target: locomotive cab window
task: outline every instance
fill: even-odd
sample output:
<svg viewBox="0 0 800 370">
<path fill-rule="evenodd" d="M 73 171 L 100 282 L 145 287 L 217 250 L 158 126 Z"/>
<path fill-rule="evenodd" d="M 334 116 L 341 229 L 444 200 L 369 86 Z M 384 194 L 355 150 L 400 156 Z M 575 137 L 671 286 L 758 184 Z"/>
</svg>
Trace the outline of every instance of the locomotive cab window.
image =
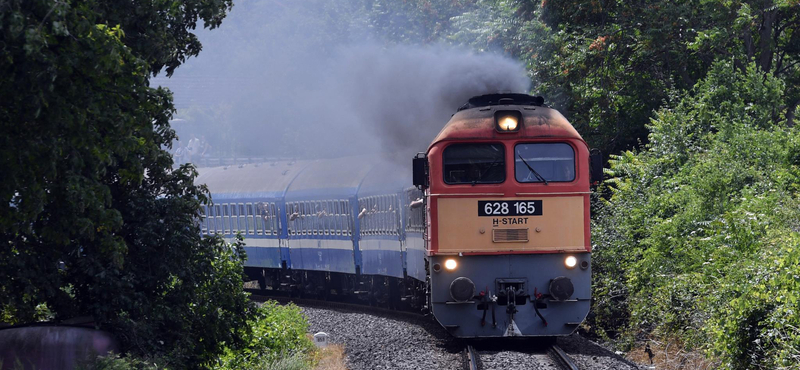
<svg viewBox="0 0 800 370">
<path fill-rule="evenodd" d="M 448 184 L 493 184 L 505 182 L 505 169 L 504 148 L 502 144 L 453 144 L 444 149 L 443 162 L 444 181 Z"/>
<path fill-rule="evenodd" d="M 566 143 L 528 143 L 516 145 L 514 154 L 515 162 L 515 177 L 518 182 L 526 183 L 545 182 L 570 182 L 575 180 L 575 153 L 572 147 Z"/>
</svg>

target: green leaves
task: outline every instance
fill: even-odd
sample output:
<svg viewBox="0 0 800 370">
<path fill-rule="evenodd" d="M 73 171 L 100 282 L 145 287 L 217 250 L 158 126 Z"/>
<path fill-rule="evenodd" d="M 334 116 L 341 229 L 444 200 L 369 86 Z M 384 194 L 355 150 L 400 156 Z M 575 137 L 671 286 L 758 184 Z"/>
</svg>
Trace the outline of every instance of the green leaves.
<svg viewBox="0 0 800 370">
<path fill-rule="evenodd" d="M 675 91 L 688 91 L 705 77 L 714 61 L 721 59 L 731 61 L 734 67 L 742 71 L 754 61 L 764 76 L 769 73 L 786 80 L 788 86 L 777 99 L 776 114 L 792 115 L 800 101 L 800 93 L 794 86 L 800 86 L 800 64 L 796 63 L 800 42 L 797 36 L 798 4 L 787 1 L 757 2 L 694 0 L 669 3 L 649 2 L 645 3 L 561 1 L 532 2 L 487 0 L 477 2 L 476 7 L 454 18 L 450 39 L 483 50 L 501 51 L 525 61 L 532 75 L 534 93 L 544 95 L 549 103 L 563 112 L 593 146 L 611 154 L 633 148 L 648 139 L 646 124 Z"/>
<path fill-rule="evenodd" d="M 191 32 L 200 18 L 210 27 L 216 27 L 232 3 L 222 0 L 162 2 L 16 0 L 5 2 L 0 12 L 0 44 L 4 50 L 0 65 L 5 74 L 0 86 L 0 173 L 4 174 L 0 186 L 0 314 L 4 322 L 19 323 L 45 319 L 62 320 L 77 316 L 92 315 L 97 326 L 116 333 L 126 351 L 151 356 L 166 356 L 169 367 L 192 368 L 207 364 L 222 352 L 223 345 L 237 347 L 248 330 L 244 324 L 253 310 L 242 288 L 242 262 L 245 257 L 240 242 L 230 245 L 217 238 L 202 239 L 195 223 L 202 202 L 207 202 L 207 190 L 193 183 L 197 172 L 187 166 L 172 170 L 172 158 L 165 150 L 176 136 L 168 124 L 174 110 L 170 92 L 149 87 L 148 77 L 166 66 L 169 73 L 188 56 L 195 55 L 201 47 Z"/>
<path fill-rule="evenodd" d="M 304 358 L 312 348 L 313 344 L 308 336 L 308 324 L 299 307 L 292 304 L 286 306 L 282 306 L 273 301 L 269 301 L 259 306 L 251 320 L 246 323 L 253 330 L 246 338 L 246 343 L 242 349 L 235 351 L 228 349 L 216 369 L 223 370 L 269 368 L 267 365 L 294 354 L 302 354 Z"/>
<path fill-rule="evenodd" d="M 775 99 L 784 93 L 784 82 L 769 74 L 765 76 L 753 62 L 742 71 L 726 60 L 714 63 L 706 78 L 672 107 L 661 109 L 650 123 L 650 141 L 642 150 L 611 157 L 609 173 L 614 176 L 607 183 L 613 196 L 601 206 L 595 224 L 595 271 L 602 275 L 595 280 L 596 308 L 595 327 L 618 330 L 619 317 L 627 318 L 628 335 L 646 334 L 680 339 L 686 346 L 718 356 L 724 368 L 785 367 L 800 345 L 785 328 L 800 324 L 792 313 L 798 300 L 797 280 L 784 278 L 800 274 L 798 265 L 784 262 L 778 256 L 794 256 L 799 236 L 796 224 L 800 216 L 796 183 L 800 181 L 793 155 L 800 135 L 786 125 L 773 109 Z M 602 296 L 622 289 L 615 278 L 624 280 L 625 301 L 611 301 Z"/>
</svg>

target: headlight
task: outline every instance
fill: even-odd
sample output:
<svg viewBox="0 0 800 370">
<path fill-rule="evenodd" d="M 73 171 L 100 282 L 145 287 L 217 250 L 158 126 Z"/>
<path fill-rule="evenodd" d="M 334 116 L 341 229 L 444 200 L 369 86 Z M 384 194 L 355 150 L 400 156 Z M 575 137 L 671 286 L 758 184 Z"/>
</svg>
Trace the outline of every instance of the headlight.
<svg viewBox="0 0 800 370">
<path fill-rule="evenodd" d="M 502 131 L 514 131 L 517 127 L 518 122 L 516 117 L 512 116 L 505 116 L 499 119 L 498 125 Z"/>
<path fill-rule="evenodd" d="M 577 264 L 577 259 L 573 256 L 567 256 L 565 260 L 565 266 L 570 269 L 575 267 Z"/>
<path fill-rule="evenodd" d="M 522 114 L 518 111 L 496 111 L 495 114 L 495 118 L 496 130 L 500 132 L 515 132 L 519 130 L 522 119 Z"/>
<path fill-rule="evenodd" d="M 445 261 L 445 265 L 444 265 L 447 270 L 452 270 L 456 269 L 457 265 L 457 264 L 456 260 L 452 259 L 448 259 Z"/>
</svg>

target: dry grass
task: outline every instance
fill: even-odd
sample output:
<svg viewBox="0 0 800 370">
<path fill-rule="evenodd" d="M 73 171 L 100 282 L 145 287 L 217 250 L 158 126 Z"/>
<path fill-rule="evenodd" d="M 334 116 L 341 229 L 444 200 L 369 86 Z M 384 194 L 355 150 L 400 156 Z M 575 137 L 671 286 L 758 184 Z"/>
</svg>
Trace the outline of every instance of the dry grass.
<svg viewBox="0 0 800 370">
<path fill-rule="evenodd" d="M 347 370 L 345 362 L 345 353 L 344 346 L 337 344 L 329 344 L 328 346 L 317 349 L 317 365 L 314 370 Z"/>
<path fill-rule="evenodd" d="M 626 358 L 640 364 L 642 364 L 658 370 L 698 370 L 717 369 L 719 364 L 708 359 L 702 352 L 694 351 L 686 351 L 679 341 L 673 340 L 662 342 L 650 340 L 645 343 L 641 343 L 636 347 L 626 354 Z M 652 365 L 650 355 L 647 350 L 648 343 L 652 359 Z"/>
<path fill-rule="evenodd" d="M 246 289 L 260 289 L 260 284 L 259 286 L 258 280 L 250 280 L 252 281 L 248 281 L 244 282 L 244 286 L 242 286 Z"/>
</svg>

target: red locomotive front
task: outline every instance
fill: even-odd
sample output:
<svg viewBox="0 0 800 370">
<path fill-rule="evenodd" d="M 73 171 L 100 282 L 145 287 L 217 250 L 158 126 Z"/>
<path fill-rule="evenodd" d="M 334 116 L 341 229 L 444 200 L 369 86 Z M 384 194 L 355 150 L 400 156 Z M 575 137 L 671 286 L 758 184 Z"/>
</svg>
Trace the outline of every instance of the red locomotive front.
<svg viewBox="0 0 800 370">
<path fill-rule="evenodd" d="M 415 184 L 426 188 L 428 227 L 426 244 L 429 280 L 429 306 L 439 322 L 457 337 L 526 336 L 566 335 L 574 331 L 588 313 L 591 298 L 590 190 L 590 156 L 586 142 L 558 111 L 543 106 L 541 98 L 520 94 L 495 94 L 472 98 L 469 105 L 455 114 L 430 145 L 425 156 L 415 160 Z"/>
</svg>

